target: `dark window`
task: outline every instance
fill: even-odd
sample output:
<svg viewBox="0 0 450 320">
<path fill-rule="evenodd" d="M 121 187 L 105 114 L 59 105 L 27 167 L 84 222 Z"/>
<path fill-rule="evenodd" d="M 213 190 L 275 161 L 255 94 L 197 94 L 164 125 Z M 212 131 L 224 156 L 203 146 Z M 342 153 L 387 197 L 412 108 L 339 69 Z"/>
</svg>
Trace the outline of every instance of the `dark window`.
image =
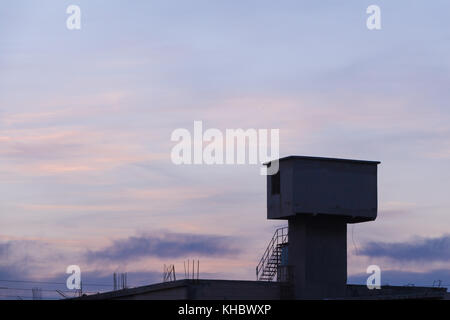
<svg viewBox="0 0 450 320">
<path fill-rule="evenodd" d="M 279 170 L 276 174 L 271 176 L 271 195 L 280 194 L 280 172 Z"/>
</svg>

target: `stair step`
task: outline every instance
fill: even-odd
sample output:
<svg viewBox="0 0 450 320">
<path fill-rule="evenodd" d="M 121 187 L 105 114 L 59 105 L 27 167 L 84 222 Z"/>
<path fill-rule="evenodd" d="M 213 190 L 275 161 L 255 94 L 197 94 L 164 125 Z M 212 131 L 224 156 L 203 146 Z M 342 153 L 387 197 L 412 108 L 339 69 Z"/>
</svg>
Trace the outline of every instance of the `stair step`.
<svg viewBox="0 0 450 320">
<path fill-rule="evenodd" d="M 288 240 L 288 229 L 285 227 L 276 230 L 274 235 L 269 243 L 266 253 L 261 260 L 261 262 L 257 267 L 257 274 L 258 280 L 267 281 L 272 281 L 276 275 L 278 271 L 278 267 L 280 266 L 283 249 L 287 244 Z"/>
</svg>

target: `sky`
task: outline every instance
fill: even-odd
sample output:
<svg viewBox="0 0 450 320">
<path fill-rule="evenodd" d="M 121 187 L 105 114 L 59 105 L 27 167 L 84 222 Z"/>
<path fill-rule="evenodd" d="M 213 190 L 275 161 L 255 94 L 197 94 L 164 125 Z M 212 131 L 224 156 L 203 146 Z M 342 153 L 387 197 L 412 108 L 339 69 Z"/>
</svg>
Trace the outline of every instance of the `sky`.
<svg viewBox="0 0 450 320">
<path fill-rule="evenodd" d="M 276 227 L 288 222 L 266 220 L 266 181 L 256 165 L 174 165 L 171 160 L 171 133 L 178 128 L 193 130 L 194 121 L 202 121 L 205 128 L 232 129 L 280 129 L 280 155 L 308 155 L 381 161 L 378 177 L 379 211 L 377 221 L 348 226 L 348 282 L 365 283 L 367 266 L 377 263 L 382 271 L 382 283 L 432 285 L 435 279 L 450 287 L 450 169 L 450 26 L 448 1 L 319 1 L 169 1 L 84 0 L 58 1 L 7 0 L 0 3 L 0 281 L 0 287 L 28 288 L 37 286 L 52 291 L 51 284 L 65 283 L 67 265 L 79 265 L 88 291 L 106 290 L 93 284 L 112 285 L 113 272 L 127 272 L 130 286 L 161 282 L 163 265 L 174 264 L 180 278 L 184 277 L 183 261 L 199 259 L 201 278 L 255 280 L 255 267 Z M 366 29 L 366 8 L 374 3 L 381 8 L 381 30 Z M 67 30 L 67 6 L 75 4 L 81 8 L 81 30 Z M 1 298 L 30 295 L 29 291 L 0 290 Z"/>
</svg>

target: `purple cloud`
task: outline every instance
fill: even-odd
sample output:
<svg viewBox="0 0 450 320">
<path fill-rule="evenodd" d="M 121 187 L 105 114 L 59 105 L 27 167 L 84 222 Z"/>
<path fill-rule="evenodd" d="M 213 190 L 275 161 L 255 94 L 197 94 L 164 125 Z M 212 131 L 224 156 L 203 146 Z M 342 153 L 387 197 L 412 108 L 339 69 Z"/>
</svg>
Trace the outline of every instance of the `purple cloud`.
<svg viewBox="0 0 450 320">
<path fill-rule="evenodd" d="M 360 252 L 361 255 L 373 257 L 384 257 L 399 261 L 450 261 L 450 234 L 435 238 L 426 238 L 409 242 L 387 243 L 389 242 L 371 242 L 365 245 Z"/>
<path fill-rule="evenodd" d="M 172 258 L 190 255 L 207 255 L 212 256 L 236 254 L 239 250 L 233 246 L 231 239 L 227 237 L 214 235 L 201 235 L 182 233 L 166 233 L 161 235 L 133 236 L 126 239 L 117 240 L 110 246 L 100 250 L 94 251 L 87 252 L 87 260 L 117 260 L 121 261 L 146 257 L 151 257 Z"/>
</svg>

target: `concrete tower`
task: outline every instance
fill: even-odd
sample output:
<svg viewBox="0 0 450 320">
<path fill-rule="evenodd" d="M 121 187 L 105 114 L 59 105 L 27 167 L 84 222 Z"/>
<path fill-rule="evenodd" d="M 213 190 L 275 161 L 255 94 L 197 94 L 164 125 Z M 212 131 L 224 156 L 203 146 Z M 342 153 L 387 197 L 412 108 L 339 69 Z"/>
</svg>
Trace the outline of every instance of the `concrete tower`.
<svg viewBox="0 0 450 320">
<path fill-rule="evenodd" d="M 375 220 L 377 215 L 377 165 L 381 162 L 342 159 L 296 156 L 290 156 L 279 160 L 279 170 L 277 174 L 267 177 L 267 219 L 288 219 L 289 237 L 287 255 L 287 263 L 289 278 L 293 282 L 295 299 L 315 299 L 344 297 L 347 279 L 347 224 L 371 221 Z M 266 166 L 271 166 L 273 162 L 268 162 Z"/>
</svg>

